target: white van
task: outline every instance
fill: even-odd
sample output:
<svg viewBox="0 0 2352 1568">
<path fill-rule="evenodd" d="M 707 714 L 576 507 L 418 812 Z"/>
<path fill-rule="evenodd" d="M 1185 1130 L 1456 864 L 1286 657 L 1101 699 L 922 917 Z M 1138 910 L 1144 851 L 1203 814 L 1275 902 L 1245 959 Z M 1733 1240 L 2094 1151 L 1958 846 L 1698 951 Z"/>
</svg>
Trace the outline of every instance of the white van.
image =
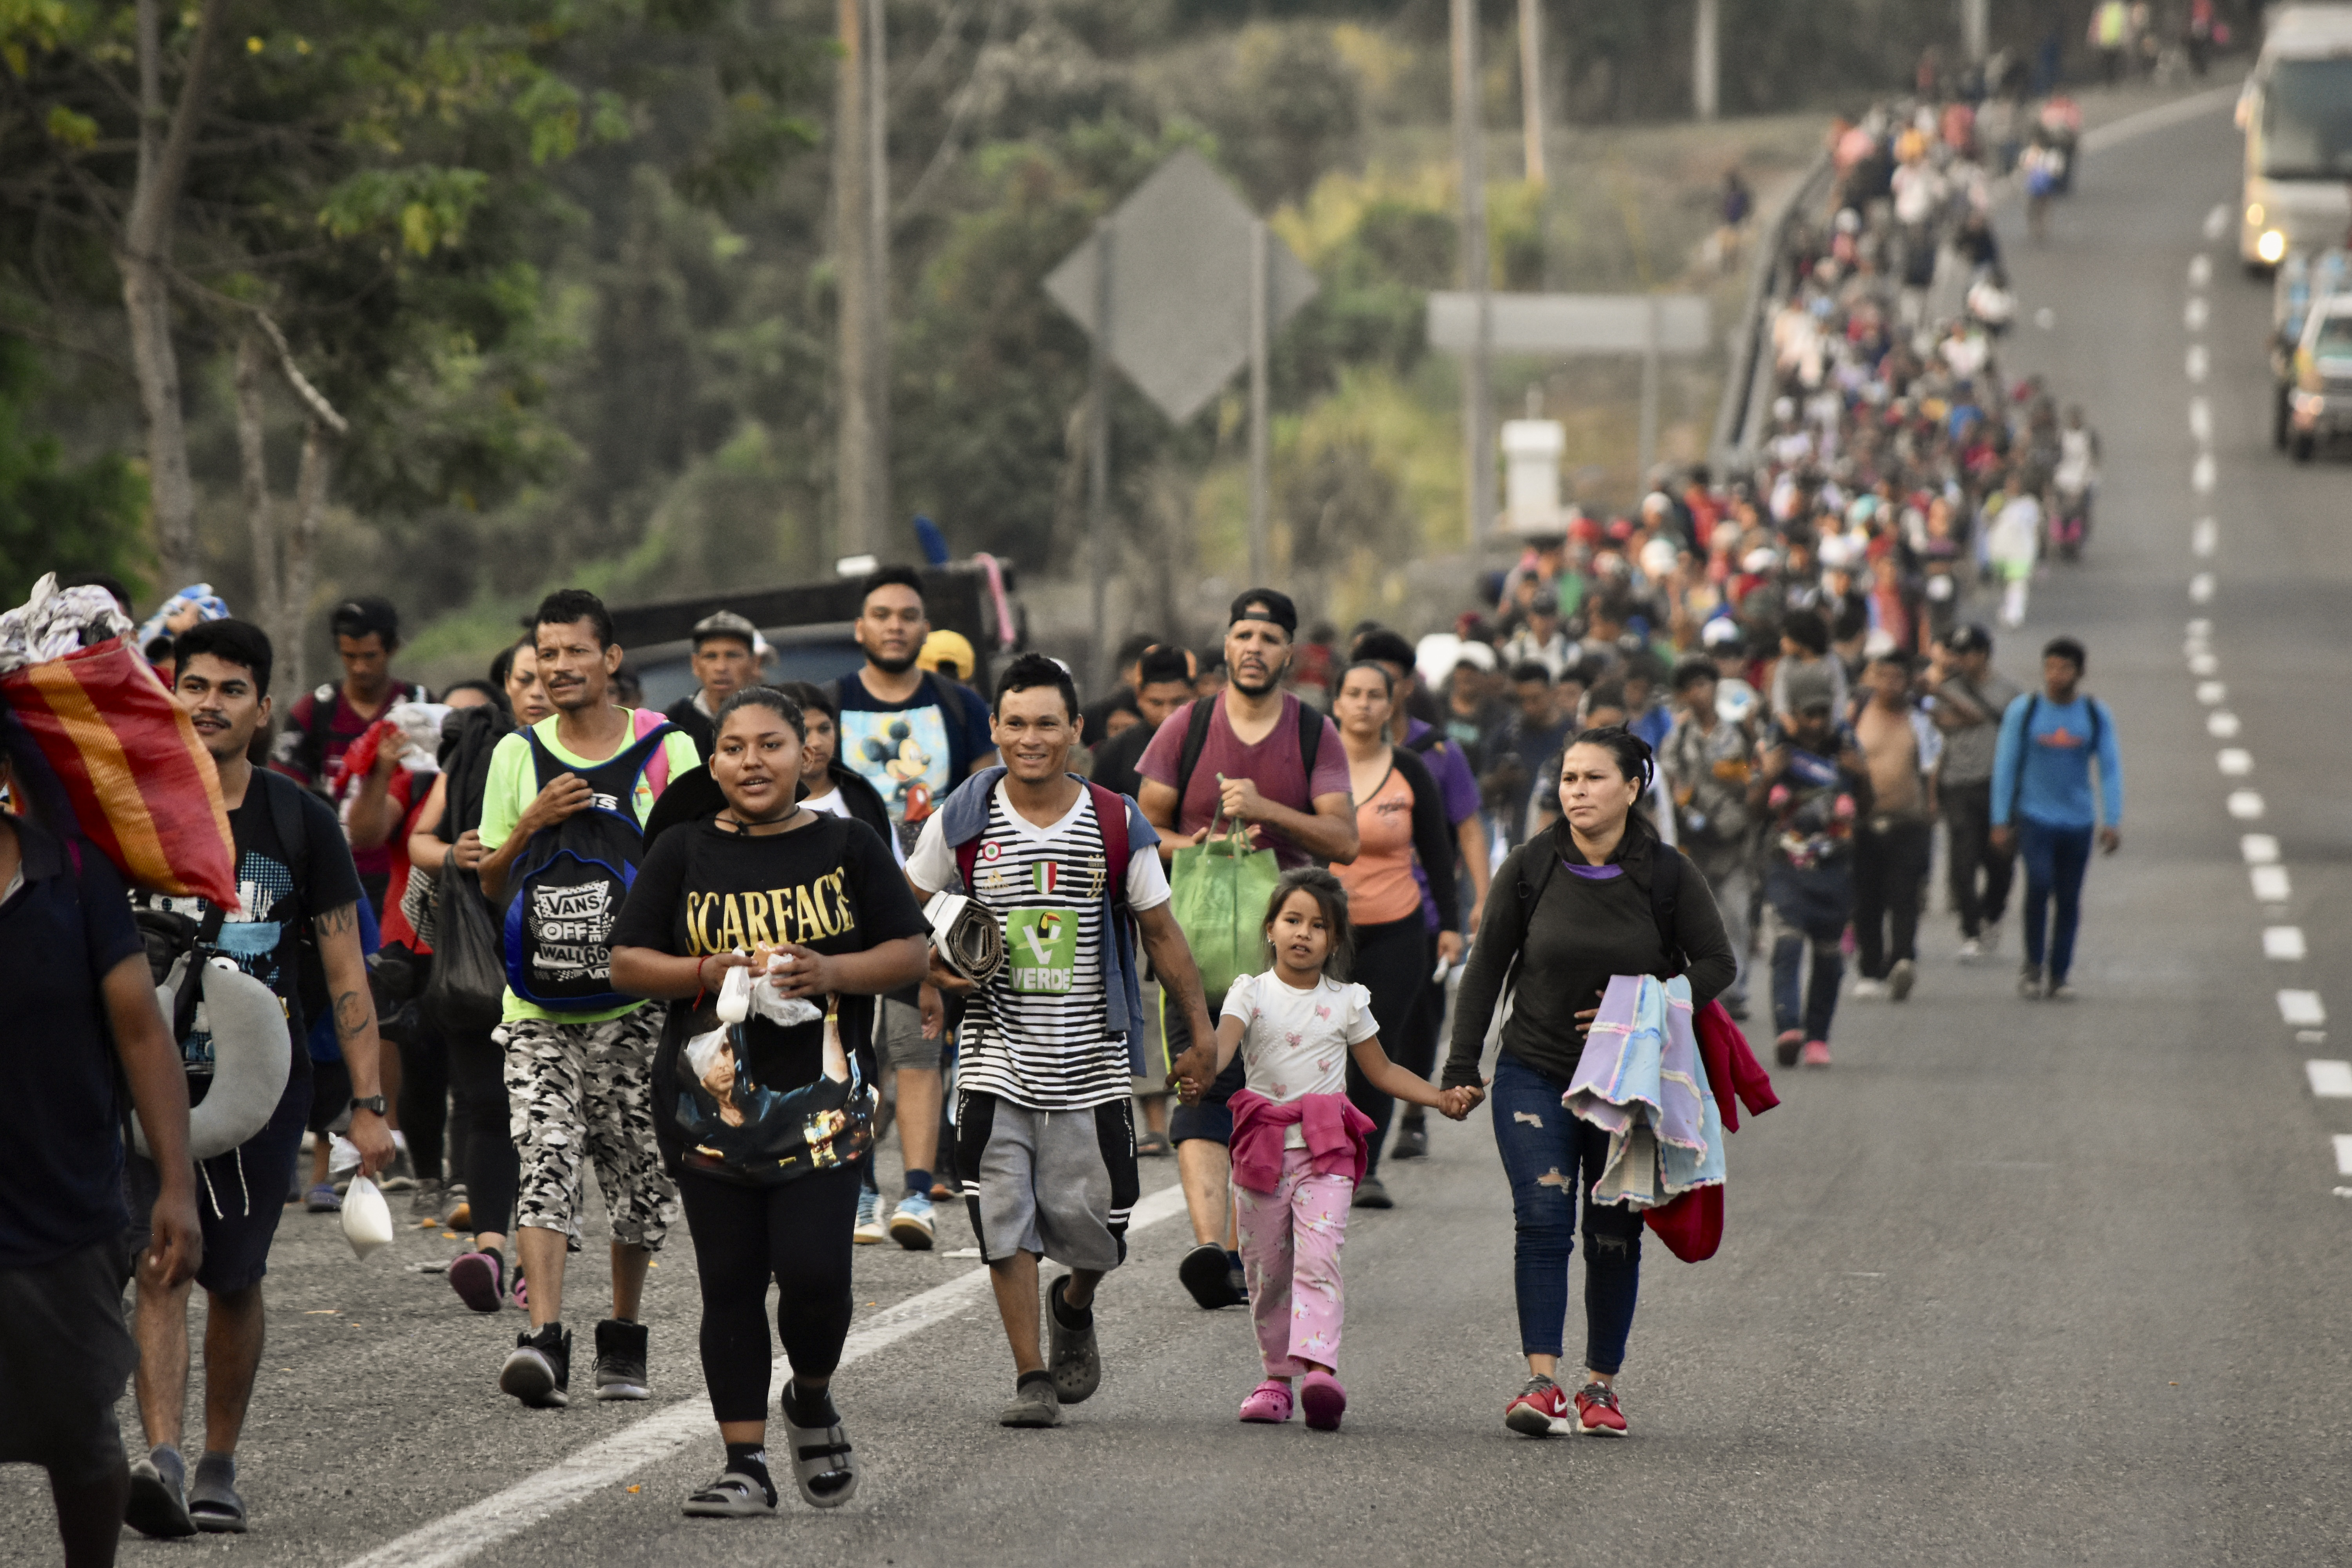
<svg viewBox="0 0 2352 1568">
<path fill-rule="evenodd" d="M 2309 252 L 2342 245 L 2352 224 L 2352 4 L 2292 4 L 2275 11 L 2269 21 L 2261 53 L 2238 103 L 2237 119 L 2246 139 L 2240 246 L 2242 259 L 2253 270 L 2273 268 L 2291 252 Z"/>
</svg>

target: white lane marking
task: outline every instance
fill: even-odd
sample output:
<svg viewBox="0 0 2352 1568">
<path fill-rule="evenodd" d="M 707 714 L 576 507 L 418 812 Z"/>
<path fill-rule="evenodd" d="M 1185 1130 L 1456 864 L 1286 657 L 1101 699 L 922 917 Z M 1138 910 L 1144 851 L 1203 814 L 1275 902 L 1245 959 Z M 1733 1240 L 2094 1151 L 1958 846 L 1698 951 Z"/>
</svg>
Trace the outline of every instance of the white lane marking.
<svg viewBox="0 0 2352 1568">
<path fill-rule="evenodd" d="M 2189 637 L 2200 639 L 2210 637 L 2211 630 L 2210 619 L 2198 618 L 2187 622 L 2186 634 Z"/>
<path fill-rule="evenodd" d="M 2273 926 L 2263 929 L 2263 942 L 2265 958 L 2276 962 L 2301 962 L 2308 956 L 2304 931 L 2298 926 Z"/>
<path fill-rule="evenodd" d="M 2337 1134 L 2333 1136 L 2332 1142 L 2338 1174 L 2352 1175 L 2352 1135 Z"/>
<path fill-rule="evenodd" d="M 2242 858 L 2247 865 L 2264 865 L 2276 864 L 2280 858 L 2278 839 L 2273 835 L 2256 833 L 2242 835 L 2240 841 Z"/>
<path fill-rule="evenodd" d="M 2098 152 L 2144 134 L 2222 110 L 2236 103 L 2241 89 L 2231 86 L 2209 90 L 2137 112 L 2084 132 L 2080 139 L 2080 150 L 2084 153 Z M 2212 211 L 2222 214 L 2215 229 L 2216 219 L 2209 213 L 2206 222 L 2210 238 L 2219 238 L 2230 221 L 2227 206 L 2218 206 Z"/>
<path fill-rule="evenodd" d="M 2033 317 L 2034 323 L 2038 330 L 2048 331 L 2055 331 L 2057 317 L 2054 309 L 2046 305 L 2037 309 Z"/>
<path fill-rule="evenodd" d="M 2210 357 L 2204 343 L 2194 343 L 2189 348 L 2185 356 L 2185 373 L 2189 382 L 2200 384 L 2206 380 L 2210 367 Z"/>
<path fill-rule="evenodd" d="M 2200 683 L 2196 689 L 2197 699 L 2200 704 L 2210 707 L 2227 700 L 2227 686 L 2219 680 L 2210 680 Z"/>
<path fill-rule="evenodd" d="M 2250 868 L 2249 874 L 2253 895 L 2258 901 L 2267 904 L 2280 904 L 2287 902 L 2292 897 L 2291 879 L 2285 867 L 2279 865 L 2263 865 Z"/>
<path fill-rule="evenodd" d="M 504 1489 L 352 1560 L 346 1568 L 453 1568 L 595 1492 L 667 1458 L 689 1443 L 707 1438 L 713 1428 L 708 1402 L 699 1394 L 670 1405 Z M 842 1352 L 843 1366 L 865 1359 L 973 1306 L 987 1295 L 988 1270 L 983 1267 L 968 1271 L 878 1314 L 849 1333 Z M 1181 1185 L 1163 1189 L 1139 1201 L 1130 1213 L 1129 1235 L 1185 1212 Z M 771 1400 L 780 1398 L 790 1365 L 779 1357 L 772 1374 Z"/>
<path fill-rule="evenodd" d="M 2211 411 L 2209 400 L 2200 395 L 2190 399 L 2189 410 L 2189 427 L 2193 438 L 2200 443 L 2210 442 L 2212 435 Z M 2193 302 L 2201 308 L 2203 301 Z"/>
<path fill-rule="evenodd" d="M 2242 748 L 2227 748 L 2217 753 L 2217 766 L 2225 776 L 2245 776 L 2252 771 L 2252 760 L 2250 752 Z"/>
<path fill-rule="evenodd" d="M 2192 527 L 2192 552 L 2200 558 L 2210 558 L 2215 552 L 2218 542 L 2218 527 L 2213 518 L 2200 519 Z M 2205 401 L 2200 398 L 2192 403 L 2192 432 L 2197 423 L 2196 410 L 2203 406 Z M 2205 435 L 2200 434 L 2198 438 L 2204 439 Z M 2206 422 L 2210 425 L 2210 414 Z"/>
<path fill-rule="evenodd" d="M 2258 792 L 2249 789 L 2233 791 L 2227 798 L 2227 808 L 2232 818 L 2240 820 L 2259 820 L 2263 816 L 2265 808 L 2263 798 Z"/>
<path fill-rule="evenodd" d="M 2226 204 L 2217 204 L 2209 212 L 2202 226 L 2203 236 L 2210 240 L 2219 240 L 2226 232 L 2229 222 L 2229 208 Z"/>
<path fill-rule="evenodd" d="M 2207 726 L 2210 735 L 2218 739 L 2234 739 L 2241 730 L 2241 721 L 2233 712 L 2218 710 L 2207 715 Z"/>
<path fill-rule="evenodd" d="M 2193 463 L 2191 478 L 2192 488 L 2200 495 L 2210 494 L 2216 483 L 2216 464 L 2210 452 L 2200 454 Z"/>
<path fill-rule="evenodd" d="M 2210 652 L 2200 651 L 2189 656 L 2188 662 L 2190 674 L 2200 678 L 2210 677 L 2219 672 L 2219 659 Z"/>
<path fill-rule="evenodd" d="M 2200 253 L 2191 258 L 2188 276 L 2190 288 L 2204 289 L 2210 284 L 2212 273 L 2211 259 L 2207 254 Z"/>
<path fill-rule="evenodd" d="M 2200 331 L 2206 327 L 2208 320 L 2208 302 L 2202 296 L 2192 296 L 2187 300 L 2184 310 L 2184 327 L 2190 331 Z"/>
<path fill-rule="evenodd" d="M 2189 595 L 2193 603 L 2205 604 L 2212 599 L 2215 587 L 2215 579 L 2211 573 L 2200 573 L 2192 577 L 2189 585 Z"/>
<path fill-rule="evenodd" d="M 2290 1026 L 2299 1027 L 2314 1027 L 2324 1026 L 2326 1021 L 2326 1013 L 2319 994 L 2315 990 L 2280 990 L 2275 997 L 2283 1020 Z"/>
<path fill-rule="evenodd" d="M 2340 1060 L 2311 1059 L 2305 1062 L 2306 1073 L 2313 1096 L 2320 1098 L 2352 1098 L 2352 1062 Z"/>
</svg>

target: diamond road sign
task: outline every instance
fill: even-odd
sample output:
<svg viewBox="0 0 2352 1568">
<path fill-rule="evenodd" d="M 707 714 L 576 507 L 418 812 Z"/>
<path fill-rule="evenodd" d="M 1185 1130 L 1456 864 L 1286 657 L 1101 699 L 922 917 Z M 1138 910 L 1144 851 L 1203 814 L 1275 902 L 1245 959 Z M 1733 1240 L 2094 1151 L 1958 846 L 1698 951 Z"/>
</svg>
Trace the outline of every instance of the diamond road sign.
<svg viewBox="0 0 2352 1568">
<path fill-rule="evenodd" d="M 1194 151 L 1177 153 L 1123 202 L 1108 219 L 1111 256 L 1109 355 L 1112 362 L 1172 420 L 1181 424 L 1200 410 L 1249 358 L 1251 213 L 1230 184 Z M 1070 254 L 1045 280 L 1049 296 L 1090 333 L 1096 330 L 1098 247 L 1091 237 Z M 1317 279 L 1285 242 L 1268 235 L 1267 331 L 1270 335 L 1317 293 Z"/>
</svg>

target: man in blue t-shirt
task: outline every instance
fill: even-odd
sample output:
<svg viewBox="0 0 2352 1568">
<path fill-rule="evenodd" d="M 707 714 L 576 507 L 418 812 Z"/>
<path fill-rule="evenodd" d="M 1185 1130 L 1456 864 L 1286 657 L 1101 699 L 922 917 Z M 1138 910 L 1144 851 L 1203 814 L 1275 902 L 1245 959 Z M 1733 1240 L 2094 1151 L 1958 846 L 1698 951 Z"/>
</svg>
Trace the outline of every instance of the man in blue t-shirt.
<svg viewBox="0 0 2352 1568">
<path fill-rule="evenodd" d="M 138 1356 L 120 1308 L 127 1266 L 161 1289 L 184 1289 L 204 1256 L 188 1145 L 188 1108 L 177 1056 L 157 1007 L 149 963 L 113 865 L 87 841 L 63 841 L 30 821 L 0 812 L 0 996 L 7 997 L 7 1023 L 0 1028 L 0 1063 L 11 1089 L 0 1101 L 0 1462 L 34 1464 L 47 1468 L 68 1563 L 112 1563 L 131 1481 L 114 1408 Z M 152 1249 L 135 1260 L 127 1256 L 116 1064 L 163 1176 L 151 1213 Z M 0 791 L 18 792 L 4 751 L 0 752 Z M 15 729 L 0 708 L 0 731 Z"/>
<path fill-rule="evenodd" d="M 2073 994 L 2068 980 L 2080 918 L 2080 897 L 2094 839 L 2106 855 L 2119 848 L 2123 795 L 2119 748 L 2113 716 L 2103 702 L 2078 690 L 2087 655 L 2080 641 L 2061 636 L 2043 649 L 2044 689 L 2015 698 L 2003 715 L 1995 757 L 1992 793 L 1993 843 L 2002 852 L 2018 847 L 2026 870 L 2025 959 L 2019 980 L 2020 994 L 2030 999 L 2069 999 Z M 2099 777 L 2095 800 L 2090 774 L 2095 760 Z"/>
<path fill-rule="evenodd" d="M 838 760 L 872 784 L 885 803 L 904 860 L 934 809 L 963 779 L 998 762 L 987 704 L 973 689 L 918 667 L 920 650 L 931 632 L 919 574 L 908 566 L 881 567 L 867 579 L 854 637 L 866 656 L 862 669 L 837 681 Z M 928 1250 L 936 1237 L 933 1176 L 943 1104 L 945 1018 L 933 990 L 912 988 L 882 1000 L 874 1036 L 882 1068 L 894 1073 L 906 1191 L 890 1215 L 887 1234 L 908 1250 Z M 879 1213 L 860 1216 L 868 1227 Z"/>
</svg>

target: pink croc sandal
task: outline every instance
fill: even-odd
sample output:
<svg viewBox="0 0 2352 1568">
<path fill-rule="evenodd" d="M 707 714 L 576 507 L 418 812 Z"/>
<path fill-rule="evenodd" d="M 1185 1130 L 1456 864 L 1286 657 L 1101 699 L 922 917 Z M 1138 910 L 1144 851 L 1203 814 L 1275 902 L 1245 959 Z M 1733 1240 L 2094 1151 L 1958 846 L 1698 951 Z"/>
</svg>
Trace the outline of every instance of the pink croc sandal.
<svg viewBox="0 0 2352 1568">
<path fill-rule="evenodd" d="M 1300 1380 L 1299 1398 L 1304 1409 L 1306 1424 L 1311 1430 L 1332 1431 L 1339 1429 L 1347 1403 L 1345 1390 L 1332 1373 L 1318 1369 L 1308 1373 Z"/>
<path fill-rule="evenodd" d="M 1293 1396 L 1289 1386 L 1281 1381 L 1270 1378 L 1260 1384 L 1244 1402 L 1239 1411 L 1239 1420 L 1248 1423 L 1280 1424 L 1287 1422 L 1293 1412 Z"/>
</svg>

